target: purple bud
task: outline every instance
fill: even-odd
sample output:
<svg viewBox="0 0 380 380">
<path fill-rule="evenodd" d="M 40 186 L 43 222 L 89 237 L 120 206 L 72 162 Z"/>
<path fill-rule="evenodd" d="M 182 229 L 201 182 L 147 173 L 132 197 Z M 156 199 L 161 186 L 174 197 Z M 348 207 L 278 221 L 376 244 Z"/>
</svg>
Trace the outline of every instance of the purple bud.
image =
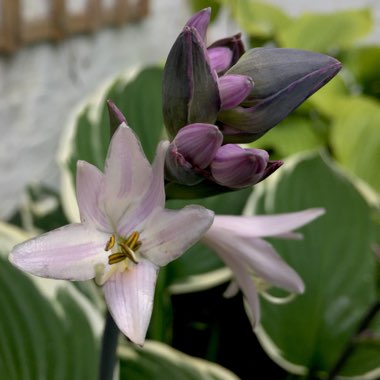
<svg viewBox="0 0 380 380">
<path fill-rule="evenodd" d="M 245 49 L 243 43 L 241 39 L 241 33 L 236 34 L 236 35 L 218 40 L 216 41 L 207 48 L 209 52 L 215 49 L 220 47 L 227 48 L 231 53 L 231 59 L 228 66 L 221 72 L 218 71 L 219 75 L 223 73 L 233 65 L 237 63 L 241 56 L 245 53 Z"/>
<path fill-rule="evenodd" d="M 266 172 L 268 165 L 269 155 L 265 150 L 255 149 L 244 149 L 237 145 L 233 144 L 228 144 L 219 148 L 211 165 L 211 172 L 214 180 L 221 185 L 232 188 L 241 188 L 254 185 L 261 180 Z"/>
<path fill-rule="evenodd" d="M 107 100 L 106 104 L 107 104 L 110 125 L 111 135 L 115 132 L 119 125 L 123 123 L 123 122 L 127 124 L 126 118 L 116 105 L 111 100 Z"/>
<path fill-rule="evenodd" d="M 204 180 L 204 169 L 209 166 L 214 157 L 216 152 L 222 143 L 223 135 L 215 125 L 196 123 L 187 126 L 181 129 L 170 145 L 166 155 L 165 164 L 165 175 L 166 179 L 172 182 L 184 185 L 191 186 L 199 183 Z"/>
<path fill-rule="evenodd" d="M 224 72 L 230 68 L 231 66 L 233 52 L 228 48 L 226 47 L 216 47 L 214 48 L 210 48 L 207 50 L 210 63 L 211 69 L 215 71 L 219 74 Z"/>
<path fill-rule="evenodd" d="M 165 179 L 168 181 L 185 185 L 192 186 L 204 180 L 203 176 L 201 174 L 194 171 L 192 164 L 187 161 L 178 150 L 175 144 L 171 143 L 168 148 L 165 159 Z"/>
<path fill-rule="evenodd" d="M 195 14 L 187 21 L 186 26 L 190 27 L 194 27 L 198 32 L 204 41 L 206 42 L 207 29 L 210 21 L 211 12 L 211 8 L 209 7 L 200 11 Z"/>
<path fill-rule="evenodd" d="M 221 101 L 221 109 L 230 109 L 235 107 L 242 103 L 251 92 L 254 85 L 253 81 L 249 76 L 241 75 L 225 75 L 220 77 L 218 82 L 219 90 Z"/>
<path fill-rule="evenodd" d="M 191 124 L 181 129 L 175 138 L 172 143 L 176 146 L 179 153 L 197 169 L 205 169 L 212 161 L 217 151 L 221 146 L 223 139 L 223 135 L 215 125 L 196 123 L 195 124 Z"/>
</svg>

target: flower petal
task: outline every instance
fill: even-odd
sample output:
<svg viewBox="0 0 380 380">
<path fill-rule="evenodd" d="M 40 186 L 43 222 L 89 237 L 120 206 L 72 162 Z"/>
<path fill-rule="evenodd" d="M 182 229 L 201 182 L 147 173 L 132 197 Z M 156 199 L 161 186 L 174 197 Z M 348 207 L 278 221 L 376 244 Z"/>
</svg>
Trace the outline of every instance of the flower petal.
<svg viewBox="0 0 380 380">
<path fill-rule="evenodd" d="M 118 232 L 121 236 L 126 236 L 130 234 L 137 225 L 144 221 L 147 216 L 151 214 L 154 209 L 158 207 L 164 207 L 165 201 L 164 176 L 164 172 L 165 156 L 170 142 L 166 141 L 160 143 L 157 148 L 156 156 L 152 168 L 151 182 L 145 187 L 145 192 L 135 204 L 133 208 L 122 216 L 119 223 Z M 144 189 L 141 189 L 142 193 Z"/>
<path fill-rule="evenodd" d="M 81 222 L 87 222 L 102 230 L 109 231 L 109 223 L 107 218 L 104 214 L 100 207 L 99 196 L 103 184 L 104 174 L 97 168 L 95 166 L 84 161 L 78 161 L 77 164 L 76 189 L 77 201 L 80 213 Z"/>
<path fill-rule="evenodd" d="M 237 216 L 217 215 L 214 220 L 213 227 L 220 230 L 233 231 L 236 235 L 250 237 L 261 237 L 283 235 L 295 229 L 303 226 L 309 223 L 326 212 L 321 208 L 316 208 L 314 209 L 309 209 L 298 212 L 287 213 L 274 215 L 246 216 Z"/>
<path fill-rule="evenodd" d="M 220 73 L 228 69 L 231 65 L 233 54 L 232 50 L 227 47 L 213 47 L 215 48 L 210 48 L 207 50 L 210 63 L 211 69 L 217 72 L 218 73 Z"/>
<path fill-rule="evenodd" d="M 235 274 L 236 281 L 241 289 L 249 308 L 253 318 L 250 318 L 253 330 L 260 322 L 260 303 L 258 295 L 255 284 L 252 278 L 249 274 L 245 269 L 243 265 L 237 262 L 227 264 L 227 261 L 226 263 L 231 269 Z"/>
<path fill-rule="evenodd" d="M 190 205 L 180 210 L 176 210 L 156 209 L 141 231 L 141 239 L 142 244 L 139 252 L 145 257 L 157 265 L 162 266 L 167 264 L 178 257 L 199 240 L 204 233 L 209 229 L 212 223 L 214 214 L 213 212 L 203 207 L 194 205 Z"/>
<path fill-rule="evenodd" d="M 304 283 L 298 274 L 283 260 L 269 243 L 259 238 L 252 238 L 250 239 L 242 238 L 235 242 L 235 255 L 238 251 L 240 256 L 259 277 L 274 285 L 294 293 L 304 293 Z"/>
<path fill-rule="evenodd" d="M 217 241 L 213 241 L 206 239 L 202 239 L 203 241 L 207 241 L 207 245 L 214 249 L 217 254 L 232 271 L 234 274 L 234 278 L 237 284 L 242 291 L 245 298 L 247 302 L 253 318 L 251 320 L 253 329 L 260 321 L 260 307 L 259 298 L 257 292 L 256 287 L 253 280 L 251 276 L 247 270 L 245 264 L 237 257 L 232 256 L 230 251 L 224 250 Z"/>
<path fill-rule="evenodd" d="M 116 226 L 120 218 L 132 201 L 141 195 L 141 189 L 145 189 L 151 180 L 152 170 L 149 163 L 144 154 L 141 146 L 133 131 L 124 123 L 116 130 L 111 140 L 105 167 L 105 184 L 104 201 L 106 212 Z"/>
<path fill-rule="evenodd" d="M 57 279 L 74 280 L 87 280 L 95 277 L 97 265 L 106 265 L 108 256 L 104 250 L 104 248 L 110 235 L 98 231 L 87 224 L 70 224 L 42 235 L 15 246 L 10 254 L 9 259 L 14 265 L 24 271 L 38 276 Z"/>
<path fill-rule="evenodd" d="M 140 260 L 138 264 L 131 269 L 116 273 L 107 281 L 103 287 L 106 301 L 110 312 L 120 330 L 132 341 L 137 344 L 143 345 L 151 316 L 152 311 L 155 286 L 158 273 L 158 267 L 146 260 Z"/>
</svg>

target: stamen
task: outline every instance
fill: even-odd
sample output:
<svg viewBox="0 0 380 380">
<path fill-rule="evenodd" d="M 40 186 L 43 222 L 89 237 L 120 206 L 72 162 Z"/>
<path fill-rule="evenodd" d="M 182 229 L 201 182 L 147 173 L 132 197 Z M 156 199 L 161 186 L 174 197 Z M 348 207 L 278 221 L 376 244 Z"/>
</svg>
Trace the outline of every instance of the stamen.
<svg viewBox="0 0 380 380">
<path fill-rule="evenodd" d="M 109 239 L 108 242 L 107 242 L 104 250 L 107 251 L 108 251 L 114 247 L 115 243 L 115 236 L 116 235 L 112 234 Z"/>
<path fill-rule="evenodd" d="M 133 250 L 125 243 L 121 243 L 119 244 L 121 248 L 123 254 L 130 259 L 133 263 L 138 264 L 138 261 L 136 256 Z"/>
<path fill-rule="evenodd" d="M 118 263 L 124 260 L 127 256 L 124 252 L 118 252 L 111 254 L 108 258 L 108 264 L 110 265 Z"/>
<path fill-rule="evenodd" d="M 138 232 L 134 230 L 125 242 L 126 245 L 132 250 L 133 250 L 138 242 L 139 236 L 140 236 Z M 141 246 L 141 243 L 140 244 Z"/>
</svg>

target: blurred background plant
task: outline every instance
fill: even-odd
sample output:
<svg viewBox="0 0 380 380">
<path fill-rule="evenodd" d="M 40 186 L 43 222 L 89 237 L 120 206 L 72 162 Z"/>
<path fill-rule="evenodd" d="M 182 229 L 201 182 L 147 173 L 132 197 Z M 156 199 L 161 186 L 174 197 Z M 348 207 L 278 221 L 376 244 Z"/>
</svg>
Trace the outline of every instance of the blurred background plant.
<svg viewBox="0 0 380 380">
<path fill-rule="evenodd" d="M 373 27 L 373 15 L 370 9 L 343 10 L 329 13 L 307 13 L 296 17 L 263 0 L 194 0 L 187 3 L 195 11 L 212 5 L 214 22 L 227 18 L 233 21 L 243 33 L 247 47 L 270 46 L 306 49 L 331 55 L 343 62 L 342 72 L 271 131 L 249 146 L 269 150 L 272 159 L 283 159 L 286 163 L 272 177 L 250 189 L 241 190 L 197 201 L 220 214 L 268 214 L 297 211 L 312 207 L 325 207 L 326 215 L 301 230 L 305 238 L 301 241 L 270 240 L 278 252 L 302 277 L 306 286 L 305 294 L 284 305 L 275 305 L 262 298 L 262 322 L 253 333 L 241 295 L 227 299 L 222 297 L 231 274 L 211 251 L 200 243 L 161 271 L 156 292 L 154 312 L 148 335 L 151 341 L 142 350 L 120 339 L 119 379 L 141 379 L 235 379 L 235 375 L 242 379 L 331 379 L 335 378 L 376 379 L 380 377 L 379 257 L 380 233 L 380 179 L 378 167 L 380 163 L 380 43 L 362 43 Z M 78 218 L 74 195 L 75 164 L 78 159 L 86 160 L 102 168 L 109 140 L 108 119 L 105 100 L 111 98 L 126 116 L 129 124 L 137 133 L 148 158 L 152 160 L 157 142 L 165 136 L 161 108 L 162 64 L 142 68 L 119 77 L 84 104 L 74 116 L 62 140 L 59 161 L 63 183 L 59 192 L 47 186 L 33 185 L 28 188 L 27 202 L 8 220 L 0 225 L 1 260 L 0 293 L 2 312 L 0 319 L 0 371 L 8 379 L 91 379 L 96 377 L 104 304 L 94 283 L 69 283 L 31 278 L 11 267 L 5 258 L 13 245 L 35 234 L 52 229 Z M 182 208 L 188 202 L 171 200 L 167 207 Z M 281 297 L 282 292 L 275 290 L 270 294 Z"/>
</svg>

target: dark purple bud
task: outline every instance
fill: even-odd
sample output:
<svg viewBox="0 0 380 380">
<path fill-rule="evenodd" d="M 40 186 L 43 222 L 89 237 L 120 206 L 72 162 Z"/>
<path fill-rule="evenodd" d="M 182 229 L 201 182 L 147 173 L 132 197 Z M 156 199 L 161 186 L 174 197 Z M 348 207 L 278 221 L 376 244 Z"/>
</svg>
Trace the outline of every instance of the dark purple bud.
<svg viewBox="0 0 380 380">
<path fill-rule="evenodd" d="M 233 144 L 228 144 L 221 147 L 217 152 L 211 166 L 211 173 L 214 180 L 221 185 L 232 188 L 241 188 L 254 185 L 261 180 L 266 172 L 268 165 L 269 155 L 265 150 L 255 149 L 244 149 L 237 145 Z"/>
<path fill-rule="evenodd" d="M 240 33 L 236 34 L 236 35 L 218 40 L 216 41 L 207 48 L 209 52 L 217 48 L 224 47 L 222 48 L 227 48 L 230 50 L 231 54 L 231 60 L 228 67 L 224 70 L 226 70 L 236 63 L 237 63 L 241 56 L 245 53 L 245 49 L 243 43 L 241 39 L 241 35 Z"/>
<path fill-rule="evenodd" d="M 253 79 L 255 84 L 250 95 L 241 107 L 237 107 L 233 109 L 220 112 L 217 119 L 234 130 L 241 131 L 246 138 L 242 140 L 236 140 L 236 133 L 230 141 L 227 134 L 224 141 L 244 142 L 254 141 L 276 125 L 310 96 L 335 76 L 341 68 L 341 63 L 330 56 L 302 50 L 275 48 L 257 48 L 249 51 L 244 54 L 237 64 L 230 69 L 227 74 L 235 74 L 248 75 Z"/>
<path fill-rule="evenodd" d="M 186 26 L 190 27 L 194 27 L 198 32 L 205 43 L 206 41 L 207 30 L 210 20 L 211 12 L 211 8 L 209 7 L 200 11 L 195 14 L 187 21 Z"/>
<path fill-rule="evenodd" d="M 185 27 L 183 31 L 179 36 L 173 46 L 170 52 L 165 65 L 163 77 L 163 115 L 166 128 L 170 137 L 174 137 L 180 129 L 186 125 L 197 122 L 213 124 L 216 120 L 217 114 L 220 108 L 220 100 L 216 74 L 211 68 L 209 62 L 207 52 L 203 41 L 197 30 L 193 27 Z"/>
<path fill-rule="evenodd" d="M 232 57 L 232 52 L 229 48 L 225 47 L 214 47 L 216 48 L 211 48 L 207 50 L 210 64 L 212 70 L 216 71 L 218 73 L 222 73 L 229 69 L 231 67 Z"/>
<path fill-rule="evenodd" d="M 230 109 L 235 107 L 242 103 L 251 92 L 254 85 L 252 80 L 250 77 L 242 75 L 225 75 L 220 77 L 218 82 L 221 101 L 221 109 Z"/>
<path fill-rule="evenodd" d="M 119 126 L 119 125 L 123 123 L 123 122 L 127 124 L 126 118 L 123 114 L 118 108 L 111 100 L 107 100 L 106 102 L 108 110 L 110 126 L 111 136 L 113 135 L 113 134 Z"/>
<path fill-rule="evenodd" d="M 273 173 L 280 167 L 283 165 L 283 161 L 279 160 L 275 160 L 277 161 L 268 161 L 268 164 L 261 179 L 259 180 L 261 181 L 268 177 Z"/>
</svg>

